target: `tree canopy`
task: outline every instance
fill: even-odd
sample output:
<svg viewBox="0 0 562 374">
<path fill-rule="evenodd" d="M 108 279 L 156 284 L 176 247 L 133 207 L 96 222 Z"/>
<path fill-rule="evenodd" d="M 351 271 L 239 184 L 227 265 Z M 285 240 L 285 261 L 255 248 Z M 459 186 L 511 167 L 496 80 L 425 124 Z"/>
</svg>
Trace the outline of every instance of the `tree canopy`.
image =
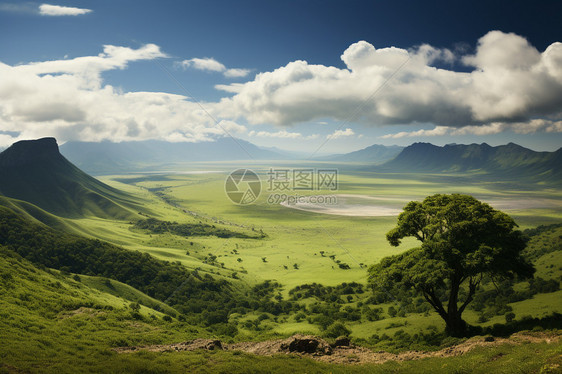
<svg viewBox="0 0 562 374">
<path fill-rule="evenodd" d="M 462 313 L 473 298 L 478 289 L 483 276 L 488 275 L 492 277 L 532 277 L 535 268 L 520 255 L 527 244 L 523 235 L 512 218 L 469 195 L 453 194 L 437 194 L 428 197 L 422 202 L 413 201 L 407 204 L 398 218 L 397 226 L 387 233 L 387 240 L 394 246 L 398 246 L 404 237 L 414 237 L 422 243 L 420 247 L 409 250 L 399 255 L 388 257 L 370 268 L 370 282 L 375 288 L 390 289 L 395 287 L 412 288 L 421 293 L 427 301 L 446 322 L 447 330 L 451 335 L 463 335 L 468 327 L 462 317 Z"/>
</svg>

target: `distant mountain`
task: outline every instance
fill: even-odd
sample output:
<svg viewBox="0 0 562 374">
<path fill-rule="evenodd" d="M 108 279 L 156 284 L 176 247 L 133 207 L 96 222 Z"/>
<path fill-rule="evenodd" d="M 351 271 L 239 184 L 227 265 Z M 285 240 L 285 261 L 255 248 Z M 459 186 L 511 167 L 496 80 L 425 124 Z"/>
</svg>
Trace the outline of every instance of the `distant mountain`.
<svg viewBox="0 0 562 374">
<path fill-rule="evenodd" d="M 347 162 L 363 162 L 375 164 L 381 164 L 392 159 L 398 155 L 404 148 L 400 146 L 387 146 L 375 144 L 360 150 L 344 154 L 333 155 L 317 158 L 319 159 L 328 161 Z"/>
<path fill-rule="evenodd" d="M 479 171 L 493 173 L 504 176 L 535 176 L 545 180 L 562 179 L 562 148 L 555 152 L 537 152 L 512 143 L 505 145 L 493 147 L 485 143 L 468 145 L 450 144 L 442 147 L 433 145 L 429 143 L 415 143 L 405 148 L 397 157 L 380 166 L 379 170 L 403 172 L 458 172 Z"/>
<path fill-rule="evenodd" d="M 128 218 L 133 214 L 126 207 L 136 208 L 136 203 L 130 196 L 103 183 L 81 171 L 60 154 L 56 140 L 52 138 L 42 138 L 44 139 L 17 142 L 0 154 L 0 193 L 6 197 L 24 201 L 32 204 L 50 213 L 64 217 L 71 217 L 94 216 L 108 218 Z"/>
<path fill-rule="evenodd" d="M 224 137 L 211 142 L 185 143 L 187 142 L 175 143 L 154 140 L 123 142 L 119 143 L 107 142 L 68 142 L 61 146 L 61 151 L 68 159 L 87 172 L 93 174 L 102 174 L 126 172 L 156 165 L 172 163 L 202 161 L 262 160 L 273 160 L 286 159 L 287 156 L 275 151 L 261 148 L 249 142 L 239 139 Z"/>
<path fill-rule="evenodd" d="M 306 159 L 306 157 L 310 155 L 310 152 L 296 151 L 287 150 L 279 148 L 274 146 L 270 147 L 264 146 L 259 146 L 260 149 L 271 151 L 276 153 L 283 157 L 283 159 L 289 160 L 296 159 Z"/>
</svg>

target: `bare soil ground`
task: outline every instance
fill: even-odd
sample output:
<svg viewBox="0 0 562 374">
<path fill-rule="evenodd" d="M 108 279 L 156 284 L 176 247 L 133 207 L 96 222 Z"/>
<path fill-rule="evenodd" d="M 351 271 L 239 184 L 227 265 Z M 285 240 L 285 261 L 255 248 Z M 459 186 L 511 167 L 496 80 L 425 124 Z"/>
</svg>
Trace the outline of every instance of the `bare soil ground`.
<svg viewBox="0 0 562 374">
<path fill-rule="evenodd" d="M 303 197 L 302 201 L 292 202 L 288 201 L 281 203 L 281 205 L 290 208 L 316 213 L 346 216 L 358 216 L 373 217 L 396 216 L 401 212 L 401 208 L 406 204 L 407 200 L 362 195 L 338 194 L 336 195 L 319 195 Z"/>
<path fill-rule="evenodd" d="M 460 344 L 435 351 L 409 351 L 398 353 L 393 353 L 382 351 L 376 351 L 363 347 L 355 346 L 342 339 L 331 345 L 323 339 L 312 335 L 295 335 L 286 339 L 271 340 L 260 342 L 245 342 L 230 344 L 223 344 L 219 340 L 205 339 L 199 339 L 175 344 L 114 348 L 119 353 L 130 353 L 142 350 L 156 352 L 183 351 L 192 351 L 200 349 L 215 350 L 241 351 L 247 353 L 265 356 L 281 354 L 296 354 L 319 361 L 338 364 L 350 364 L 383 363 L 389 361 L 404 361 L 435 357 L 449 357 L 462 355 L 477 347 L 483 346 L 488 347 L 506 344 L 541 343 L 554 343 L 559 342 L 561 335 L 556 333 L 544 332 L 519 332 L 507 338 L 473 337 Z"/>
</svg>

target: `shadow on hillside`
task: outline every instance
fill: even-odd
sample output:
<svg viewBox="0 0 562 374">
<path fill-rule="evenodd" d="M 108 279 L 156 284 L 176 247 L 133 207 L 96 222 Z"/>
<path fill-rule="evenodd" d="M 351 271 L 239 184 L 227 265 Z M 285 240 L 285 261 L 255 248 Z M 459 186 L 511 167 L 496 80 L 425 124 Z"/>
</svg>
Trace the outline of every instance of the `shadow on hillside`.
<svg viewBox="0 0 562 374">
<path fill-rule="evenodd" d="M 517 332 L 526 330 L 537 331 L 557 329 L 562 329 L 562 314 L 560 314 L 555 312 L 542 318 L 523 317 L 522 319 L 503 324 L 495 324 L 492 326 L 483 328 L 479 327 L 471 327 L 471 336 L 488 334 L 493 336 L 502 337 L 506 337 Z"/>
</svg>

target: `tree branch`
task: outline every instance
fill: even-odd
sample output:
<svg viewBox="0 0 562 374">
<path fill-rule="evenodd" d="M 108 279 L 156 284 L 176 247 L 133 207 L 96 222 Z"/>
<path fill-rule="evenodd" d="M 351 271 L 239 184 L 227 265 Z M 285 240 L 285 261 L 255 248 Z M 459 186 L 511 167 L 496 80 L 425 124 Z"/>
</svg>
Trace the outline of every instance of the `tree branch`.
<svg viewBox="0 0 562 374">
<path fill-rule="evenodd" d="M 471 277 L 470 276 L 469 283 L 469 293 L 466 299 L 459 309 L 459 314 L 462 314 L 465 309 L 469 303 L 473 300 L 473 297 L 480 282 L 482 278 L 482 276 L 479 277 L 481 278 L 477 281 Z"/>
<path fill-rule="evenodd" d="M 443 319 L 447 320 L 447 313 L 442 305 L 441 301 L 439 299 L 435 294 L 434 290 L 430 289 L 426 290 L 423 290 L 423 293 L 424 297 Z"/>
</svg>

